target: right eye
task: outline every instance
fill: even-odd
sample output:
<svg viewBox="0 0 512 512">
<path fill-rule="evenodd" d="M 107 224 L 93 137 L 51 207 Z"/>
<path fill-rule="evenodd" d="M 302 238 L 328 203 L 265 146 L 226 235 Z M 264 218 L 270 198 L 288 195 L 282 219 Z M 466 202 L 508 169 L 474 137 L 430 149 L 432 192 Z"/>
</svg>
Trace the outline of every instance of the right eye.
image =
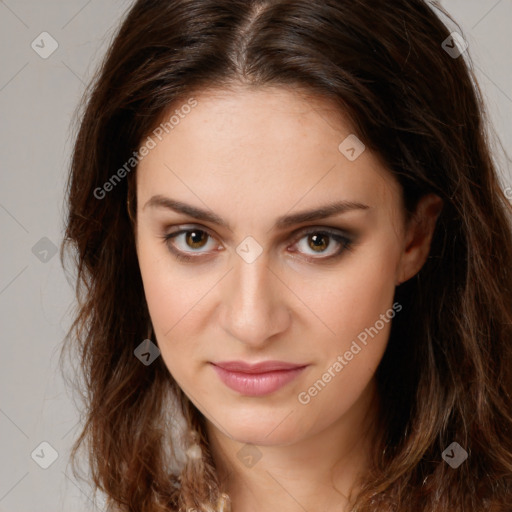
<svg viewBox="0 0 512 512">
<path fill-rule="evenodd" d="M 193 227 L 194 228 L 184 229 L 165 235 L 163 238 L 168 248 L 179 260 L 188 261 L 198 258 L 209 251 L 203 249 L 208 246 L 209 241 L 210 243 L 210 249 L 214 249 L 219 246 L 213 242 L 213 238 L 207 231 Z"/>
</svg>

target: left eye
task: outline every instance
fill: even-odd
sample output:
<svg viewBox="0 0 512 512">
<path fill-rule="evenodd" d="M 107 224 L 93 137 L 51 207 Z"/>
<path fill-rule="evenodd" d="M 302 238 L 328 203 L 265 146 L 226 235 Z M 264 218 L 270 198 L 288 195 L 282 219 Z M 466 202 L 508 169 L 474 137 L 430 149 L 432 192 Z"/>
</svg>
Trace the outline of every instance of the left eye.
<svg viewBox="0 0 512 512">
<path fill-rule="evenodd" d="M 335 233 L 327 231 L 311 231 L 304 234 L 294 245 L 298 247 L 300 252 L 305 254 L 308 256 L 312 256 L 316 259 L 326 259 L 340 255 L 343 250 L 351 248 L 351 240 L 345 236 L 339 233 Z M 321 257 L 315 257 L 315 255 L 321 254 Z M 308 252 L 309 249 L 313 252 Z"/>
<path fill-rule="evenodd" d="M 338 232 L 333 232 L 322 230 L 311 230 L 308 232 L 303 232 L 299 238 L 293 243 L 291 252 L 299 252 L 313 259 L 321 260 L 328 259 L 338 256 L 346 249 L 350 249 L 352 242 L 348 237 Z M 169 249 L 176 257 L 179 261 L 190 261 L 197 258 L 201 255 L 215 249 L 219 244 L 214 242 L 215 239 L 205 230 L 197 229 L 189 229 L 174 232 L 164 236 L 163 238 Z M 298 251 L 292 249 L 298 246 Z M 192 254 L 197 254 L 197 256 L 188 256 Z"/>
<path fill-rule="evenodd" d="M 165 240 L 169 241 L 173 238 L 180 242 L 180 238 L 183 244 L 184 242 L 186 249 L 182 244 L 182 248 L 177 250 L 179 252 L 187 252 L 186 248 L 189 249 L 200 249 L 204 248 L 207 244 L 208 238 L 212 239 L 212 237 L 205 231 L 197 229 L 190 229 L 188 230 L 184 230 L 169 234 L 165 238 Z M 172 244 L 173 246 L 180 245 L 173 242 Z M 196 251 L 188 251 L 191 252 L 198 252 Z"/>
</svg>

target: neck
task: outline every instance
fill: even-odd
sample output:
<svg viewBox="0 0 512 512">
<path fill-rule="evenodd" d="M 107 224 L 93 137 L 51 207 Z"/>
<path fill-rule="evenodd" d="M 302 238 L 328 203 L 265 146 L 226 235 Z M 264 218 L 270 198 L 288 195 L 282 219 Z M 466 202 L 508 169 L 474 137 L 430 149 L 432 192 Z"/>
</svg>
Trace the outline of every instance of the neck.
<svg viewBox="0 0 512 512">
<path fill-rule="evenodd" d="M 207 433 L 212 454 L 218 472 L 221 489 L 231 497 L 233 512 L 269 512 L 277 509 L 283 512 L 303 512 L 307 510 L 343 511 L 348 509 L 348 498 L 351 492 L 356 491 L 358 478 L 368 469 L 372 445 L 371 440 L 375 430 L 378 405 L 375 381 L 373 379 L 352 408 L 325 429 L 314 433 L 292 444 L 264 446 L 247 445 L 241 440 L 235 440 L 228 437 L 207 420 Z"/>
</svg>

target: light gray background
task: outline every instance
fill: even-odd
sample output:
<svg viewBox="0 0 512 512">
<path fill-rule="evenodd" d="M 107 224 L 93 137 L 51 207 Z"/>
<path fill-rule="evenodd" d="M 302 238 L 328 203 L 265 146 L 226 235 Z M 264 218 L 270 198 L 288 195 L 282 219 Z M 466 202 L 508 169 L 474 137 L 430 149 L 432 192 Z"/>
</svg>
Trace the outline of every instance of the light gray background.
<svg viewBox="0 0 512 512">
<path fill-rule="evenodd" d="M 73 478 L 68 465 L 69 448 L 78 430 L 78 416 L 58 370 L 57 360 L 63 336 L 69 324 L 69 310 L 75 296 L 64 275 L 58 256 L 44 250 L 61 244 L 63 222 L 63 191 L 72 143 L 70 123 L 84 87 L 102 56 L 118 22 L 132 2 L 127 0 L 0 0 L 0 117 L 0 160 L 1 164 L 0 211 L 1 238 L 0 297 L 2 324 L 0 393 L 0 512 L 89 511 L 94 509 L 88 488 Z M 511 57 L 512 0 L 445 0 L 441 3 L 461 24 L 487 104 L 492 123 L 508 154 L 512 154 L 512 75 Z M 49 443 L 60 455 L 45 471 L 30 456 L 43 440 Z M 43 60 L 30 45 L 43 32 L 48 32 L 58 42 L 58 49 L 49 57 Z M 498 151 L 494 156 L 502 166 L 504 188 L 512 184 L 512 177 L 503 157 Z M 39 242 L 44 236 L 52 242 Z M 46 458 L 50 452 L 43 448 Z"/>
</svg>

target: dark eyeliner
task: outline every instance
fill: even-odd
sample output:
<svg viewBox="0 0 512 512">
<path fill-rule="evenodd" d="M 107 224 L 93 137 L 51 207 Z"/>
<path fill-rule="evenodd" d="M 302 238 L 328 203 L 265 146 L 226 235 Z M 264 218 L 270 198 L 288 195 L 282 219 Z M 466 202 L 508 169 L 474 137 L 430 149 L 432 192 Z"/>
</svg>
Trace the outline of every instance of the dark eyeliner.
<svg viewBox="0 0 512 512">
<path fill-rule="evenodd" d="M 309 227 L 298 231 L 293 235 L 294 241 L 295 239 L 294 245 L 298 243 L 303 238 L 315 234 L 326 235 L 340 245 L 340 247 L 336 253 L 327 257 L 317 257 L 309 255 L 303 255 L 302 258 L 309 262 L 326 263 L 334 261 L 341 257 L 346 250 L 353 250 L 354 241 L 353 237 L 345 234 L 341 234 L 340 231 L 334 231 L 328 228 L 320 227 L 314 227 L 311 230 Z M 299 251 L 288 251 L 294 253 Z"/>
<path fill-rule="evenodd" d="M 193 256 L 187 255 L 175 249 L 173 245 L 169 241 L 174 238 L 184 233 L 192 231 L 199 231 L 204 233 L 209 237 L 213 238 L 211 234 L 207 230 L 203 229 L 190 228 L 188 229 L 184 229 L 174 232 L 165 235 L 161 237 L 170 253 L 175 257 L 178 261 L 187 263 L 199 258 L 202 256 Z"/>
<path fill-rule="evenodd" d="M 327 257 L 306 255 L 295 251 L 287 251 L 289 252 L 302 254 L 301 258 L 309 262 L 321 263 L 326 262 L 330 262 L 340 257 L 345 251 L 353 248 L 354 241 L 351 236 L 324 227 L 320 227 L 312 229 L 308 227 L 291 234 L 293 245 L 297 244 L 302 238 L 315 234 L 320 235 L 324 235 L 335 241 L 340 247 L 336 253 Z M 204 233 L 211 238 L 215 238 L 205 229 L 192 227 L 187 229 L 182 229 L 165 235 L 161 237 L 170 253 L 180 262 L 191 262 L 202 259 L 201 253 L 196 256 L 187 255 L 176 249 L 169 240 L 187 232 L 196 231 Z"/>
</svg>

